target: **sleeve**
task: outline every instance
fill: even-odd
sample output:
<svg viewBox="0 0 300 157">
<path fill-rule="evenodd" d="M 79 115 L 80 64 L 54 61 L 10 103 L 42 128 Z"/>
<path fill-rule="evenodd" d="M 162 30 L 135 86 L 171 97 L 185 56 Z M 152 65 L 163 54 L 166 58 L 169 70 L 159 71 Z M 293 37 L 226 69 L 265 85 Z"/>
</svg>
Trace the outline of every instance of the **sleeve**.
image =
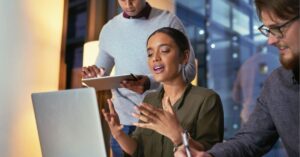
<svg viewBox="0 0 300 157">
<path fill-rule="evenodd" d="M 137 147 L 135 151 L 132 156 L 133 157 L 142 157 L 144 153 L 143 152 L 144 148 L 143 150 L 143 144 L 142 140 L 141 135 L 143 131 L 142 130 L 144 129 L 140 128 L 136 128 L 136 130 L 132 133 L 131 138 L 136 141 L 137 145 Z"/>
<path fill-rule="evenodd" d="M 222 141 L 223 139 L 224 126 L 223 119 L 223 110 L 221 100 L 219 96 L 215 93 L 213 93 L 205 99 L 199 113 L 197 121 L 196 136 L 195 140 L 199 141 L 200 143 L 204 145 L 205 150 L 209 149 L 215 144 Z"/>
<path fill-rule="evenodd" d="M 189 41 L 190 49 L 189 60 L 187 64 L 188 65 L 185 65 L 183 72 L 183 76 L 186 82 L 189 83 L 194 79 L 196 74 L 195 61 L 195 56 L 193 48 L 191 44 L 190 39 Z M 183 32 L 187 37 L 189 39 L 187 34 L 186 33 L 184 26 L 180 20 L 179 18 L 174 15 L 174 17 L 172 21 L 171 22 L 170 27 L 175 28 Z"/>
<path fill-rule="evenodd" d="M 103 75 L 110 75 L 110 73 L 115 64 L 114 59 L 109 52 L 108 48 L 105 43 L 105 28 L 103 28 L 99 36 L 99 50 L 95 65 L 98 67 L 101 67 L 105 69 L 105 74 Z"/>
<path fill-rule="evenodd" d="M 270 150 L 277 140 L 279 136 L 277 132 L 274 124 L 270 115 L 265 101 L 264 100 L 264 91 L 261 96 L 257 101 L 256 107 L 249 120 L 239 132 L 231 139 L 225 142 L 215 145 L 211 150 L 207 151 L 214 156 L 219 157 L 219 156 L 226 157 L 244 157 L 261 156 Z"/>
</svg>

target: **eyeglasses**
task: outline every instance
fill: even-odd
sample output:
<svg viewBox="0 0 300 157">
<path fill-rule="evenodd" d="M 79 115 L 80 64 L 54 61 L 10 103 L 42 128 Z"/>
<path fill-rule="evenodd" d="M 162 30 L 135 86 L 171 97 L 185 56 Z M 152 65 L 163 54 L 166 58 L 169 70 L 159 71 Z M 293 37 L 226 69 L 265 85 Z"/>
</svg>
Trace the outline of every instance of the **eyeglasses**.
<svg viewBox="0 0 300 157">
<path fill-rule="evenodd" d="M 299 15 L 291 19 L 283 24 L 282 25 L 270 28 L 269 28 L 264 25 L 260 26 L 258 29 L 264 36 L 269 37 L 270 35 L 270 33 L 277 38 L 283 38 L 283 31 L 282 29 L 290 23 L 299 18 Z"/>
</svg>

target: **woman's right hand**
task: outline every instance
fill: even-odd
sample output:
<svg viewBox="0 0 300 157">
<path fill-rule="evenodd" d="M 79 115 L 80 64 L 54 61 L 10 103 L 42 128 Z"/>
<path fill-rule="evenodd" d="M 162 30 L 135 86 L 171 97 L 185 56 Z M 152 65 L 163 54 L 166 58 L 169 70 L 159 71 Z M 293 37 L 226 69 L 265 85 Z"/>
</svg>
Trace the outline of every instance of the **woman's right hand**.
<svg viewBox="0 0 300 157">
<path fill-rule="evenodd" d="M 89 78 L 98 77 L 102 77 L 104 75 L 105 71 L 103 68 L 99 68 L 95 65 L 91 65 L 93 66 L 82 67 L 82 78 Z"/>
<path fill-rule="evenodd" d="M 115 110 L 112 102 L 111 99 L 107 99 L 108 104 L 109 108 L 109 112 L 105 111 L 105 109 L 102 109 L 102 112 L 104 117 L 110 128 L 112 136 L 113 136 L 116 140 L 119 135 L 120 135 L 122 131 L 122 127 L 123 127 L 120 123 L 120 122 L 117 112 Z"/>
</svg>

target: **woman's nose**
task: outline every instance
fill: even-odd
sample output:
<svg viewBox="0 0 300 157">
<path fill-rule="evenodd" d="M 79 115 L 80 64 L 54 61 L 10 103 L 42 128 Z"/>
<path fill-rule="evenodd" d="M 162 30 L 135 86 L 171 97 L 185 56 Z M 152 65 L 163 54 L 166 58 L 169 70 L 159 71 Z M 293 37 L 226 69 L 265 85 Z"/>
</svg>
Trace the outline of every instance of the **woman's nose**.
<svg viewBox="0 0 300 157">
<path fill-rule="evenodd" d="M 158 53 L 154 53 L 153 60 L 154 61 L 159 61 L 160 59 L 160 54 Z"/>
</svg>

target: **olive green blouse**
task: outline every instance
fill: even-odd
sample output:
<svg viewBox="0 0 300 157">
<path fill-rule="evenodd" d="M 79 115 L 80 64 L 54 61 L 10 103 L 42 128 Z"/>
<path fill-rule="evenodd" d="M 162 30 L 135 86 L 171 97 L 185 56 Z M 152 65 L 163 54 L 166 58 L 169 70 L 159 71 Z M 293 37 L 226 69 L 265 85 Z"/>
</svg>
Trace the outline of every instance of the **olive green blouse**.
<svg viewBox="0 0 300 157">
<path fill-rule="evenodd" d="M 223 113 L 222 104 L 219 96 L 214 91 L 201 87 L 197 87 L 189 84 L 181 98 L 173 105 L 173 109 L 176 113 L 178 119 L 182 127 L 187 130 L 190 134 L 191 138 L 203 144 L 206 150 L 210 149 L 214 144 L 223 140 L 223 133 L 224 129 L 223 118 Z M 136 150 L 133 156 L 142 157 L 173 157 L 173 144 L 170 139 L 152 130 L 148 129 L 141 128 L 137 128 L 132 134 L 132 138 L 136 141 L 138 145 Z M 162 101 L 164 90 L 162 90 L 155 92 L 149 94 L 145 97 L 144 102 L 160 108 L 162 108 Z"/>
</svg>

